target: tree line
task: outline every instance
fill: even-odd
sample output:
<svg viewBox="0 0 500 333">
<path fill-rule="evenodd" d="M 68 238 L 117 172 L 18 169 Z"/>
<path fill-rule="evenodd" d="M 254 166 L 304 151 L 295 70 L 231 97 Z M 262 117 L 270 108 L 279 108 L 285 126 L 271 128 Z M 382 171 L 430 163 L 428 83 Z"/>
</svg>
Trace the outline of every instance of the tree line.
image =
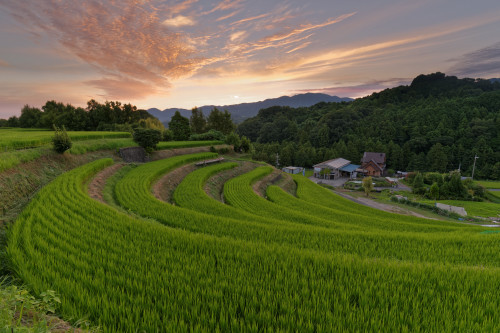
<svg viewBox="0 0 500 333">
<path fill-rule="evenodd" d="M 359 164 L 364 151 L 386 152 L 387 167 L 395 171 L 427 171 L 446 172 L 460 168 L 464 175 L 471 176 L 475 155 L 479 156 L 476 162 L 475 178 L 500 179 L 500 89 L 500 83 L 477 79 L 460 79 L 440 73 L 428 75 L 419 75 L 410 85 L 388 89 L 351 102 L 333 103 L 321 103 L 305 108 L 273 107 L 261 110 L 256 117 L 248 119 L 238 126 L 237 132 L 255 142 L 254 158 L 274 164 L 278 153 L 280 166 L 292 165 L 310 167 L 317 163 L 334 158 L 342 157 Z"/>
<path fill-rule="evenodd" d="M 135 128 L 141 127 L 146 128 L 164 129 L 164 127 L 158 119 L 149 114 L 146 110 L 142 110 L 131 104 L 123 104 L 117 101 L 107 101 L 103 104 L 93 100 L 87 101 L 87 108 L 75 107 L 72 105 L 54 101 L 47 101 L 41 109 L 27 105 L 22 108 L 20 117 L 13 116 L 8 119 L 0 119 L 0 127 L 43 128 L 52 129 L 54 125 L 61 128 L 64 127 L 68 130 L 81 131 L 131 131 Z"/>
</svg>

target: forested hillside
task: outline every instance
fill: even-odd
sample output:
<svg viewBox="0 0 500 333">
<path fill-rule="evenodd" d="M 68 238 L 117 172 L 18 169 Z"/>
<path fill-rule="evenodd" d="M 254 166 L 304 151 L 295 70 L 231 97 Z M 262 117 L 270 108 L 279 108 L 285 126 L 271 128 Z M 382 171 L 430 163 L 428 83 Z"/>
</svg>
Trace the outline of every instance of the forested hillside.
<svg viewBox="0 0 500 333">
<path fill-rule="evenodd" d="M 316 163 L 336 157 L 344 157 L 356 163 L 360 161 L 364 151 L 378 151 L 387 153 L 387 167 L 394 170 L 446 172 L 460 167 L 464 175 L 470 176 L 475 155 L 477 154 L 475 177 L 495 179 L 500 179 L 500 92 L 500 83 L 487 80 L 461 79 L 441 73 L 420 75 L 408 86 L 402 86 L 382 91 L 349 103 L 320 103 L 308 108 L 273 107 L 261 110 L 258 115 L 241 123 L 236 131 L 256 142 L 254 157 L 274 164 L 278 152 L 281 165 L 311 166 Z"/>
</svg>

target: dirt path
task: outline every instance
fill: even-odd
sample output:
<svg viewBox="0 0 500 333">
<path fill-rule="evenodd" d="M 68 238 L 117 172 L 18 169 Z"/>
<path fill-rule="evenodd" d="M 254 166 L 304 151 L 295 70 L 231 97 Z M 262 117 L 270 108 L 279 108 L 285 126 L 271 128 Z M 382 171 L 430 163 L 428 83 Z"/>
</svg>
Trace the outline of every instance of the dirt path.
<svg viewBox="0 0 500 333">
<path fill-rule="evenodd" d="M 262 178 L 253 184 L 252 187 L 253 191 L 258 195 L 262 197 L 265 197 L 267 186 L 270 184 L 275 184 L 281 180 L 282 178 L 282 172 L 279 170 L 274 169 L 272 173 Z"/>
<path fill-rule="evenodd" d="M 106 203 L 103 198 L 103 191 L 106 184 L 107 179 L 117 172 L 121 168 L 126 164 L 123 163 L 116 163 L 106 168 L 98 173 L 91 181 L 88 186 L 88 192 L 90 197 L 103 203 Z"/>
<path fill-rule="evenodd" d="M 380 203 L 370 199 L 366 198 L 355 198 L 347 194 L 341 192 L 335 191 L 335 193 L 345 198 L 357 203 L 377 209 L 392 213 L 404 215 L 409 215 L 428 219 L 437 220 L 434 218 L 428 217 L 418 213 L 399 207 L 387 204 Z"/>
<path fill-rule="evenodd" d="M 248 161 L 237 161 L 240 165 L 232 169 L 226 170 L 221 172 L 214 175 L 207 180 L 204 186 L 204 191 L 211 197 L 219 201 L 224 202 L 223 197 L 223 188 L 226 181 L 233 178 L 245 173 L 249 172 L 259 166 L 259 164 Z"/>
<path fill-rule="evenodd" d="M 154 183 L 152 188 L 154 196 L 160 200 L 167 202 L 171 202 L 173 194 L 176 188 L 188 174 L 195 170 L 197 168 L 192 164 L 188 164 L 172 171 L 168 173 L 163 176 L 155 183 Z"/>
</svg>

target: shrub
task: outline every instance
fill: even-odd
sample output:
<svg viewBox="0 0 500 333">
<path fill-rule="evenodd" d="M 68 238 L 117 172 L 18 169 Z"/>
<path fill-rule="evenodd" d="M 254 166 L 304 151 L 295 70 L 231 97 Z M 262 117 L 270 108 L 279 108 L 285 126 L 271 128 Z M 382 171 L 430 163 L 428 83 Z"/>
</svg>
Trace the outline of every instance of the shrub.
<svg viewBox="0 0 500 333">
<path fill-rule="evenodd" d="M 145 129 L 137 128 L 133 134 L 133 140 L 138 144 L 145 149 L 147 153 L 151 153 L 155 149 L 161 138 L 161 133 L 159 130 L 149 129 Z"/>
<path fill-rule="evenodd" d="M 61 154 L 72 147 L 72 143 L 70 138 L 68 135 L 64 126 L 63 125 L 62 130 L 56 126 L 54 124 L 54 129 L 55 133 L 54 136 L 52 140 L 53 144 L 53 148 L 56 152 Z"/>
<path fill-rule="evenodd" d="M 162 136 L 162 141 L 172 141 L 173 139 L 173 134 L 172 130 L 168 129 L 167 129 L 163 131 Z"/>
<path fill-rule="evenodd" d="M 189 138 L 190 141 L 198 141 L 215 140 L 224 141 L 225 139 L 225 135 L 221 132 L 213 129 L 205 133 L 199 134 L 192 134 Z"/>
</svg>

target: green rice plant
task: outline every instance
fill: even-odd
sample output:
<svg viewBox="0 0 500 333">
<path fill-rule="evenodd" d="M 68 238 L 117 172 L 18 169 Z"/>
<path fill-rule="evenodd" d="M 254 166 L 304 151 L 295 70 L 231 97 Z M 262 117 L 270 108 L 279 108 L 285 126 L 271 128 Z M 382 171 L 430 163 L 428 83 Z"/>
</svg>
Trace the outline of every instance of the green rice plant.
<svg viewBox="0 0 500 333">
<path fill-rule="evenodd" d="M 168 141 L 166 142 L 159 142 L 157 145 L 157 150 L 172 149 L 182 148 L 199 147 L 206 146 L 219 145 L 224 143 L 221 141 Z"/>
<path fill-rule="evenodd" d="M 477 183 L 481 185 L 487 189 L 500 189 L 500 181 L 474 181 Z"/>
<path fill-rule="evenodd" d="M 136 146 L 138 145 L 130 138 L 120 138 L 118 139 L 108 139 L 92 140 L 80 141 L 74 142 L 72 148 L 68 151 L 74 155 L 78 155 L 100 150 L 116 150 L 122 148 Z"/>
<path fill-rule="evenodd" d="M 15 151 L 0 152 L 0 172 L 14 167 L 22 163 L 28 162 L 36 159 L 42 156 L 48 152 L 48 149 L 44 148 L 36 148 L 34 149 L 30 149 Z"/>
<path fill-rule="evenodd" d="M 187 229 L 198 214 L 175 215 L 171 219 L 182 219 L 174 225 L 186 226 L 185 230 L 167 227 L 158 223 L 134 218 L 91 199 L 85 192 L 85 182 L 94 174 L 113 162 L 107 159 L 91 163 L 62 175 L 39 192 L 10 230 L 8 251 L 14 271 L 36 292 L 52 288 L 61 295 L 61 305 L 55 310 L 66 316 L 79 317 L 86 316 L 106 332 L 167 331 L 432 331 L 446 332 L 465 331 L 499 331 L 500 322 L 495 310 L 500 307 L 499 268 L 497 249 L 499 234 L 479 234 L 473 241 L 484 246 L 474 250 L 493 259 L 488 266 L 478 267 L 476 262 L 463 261 L 452 264 L 446 259 L 451 253 L 446 250 L 459 242 L 455 256 L 462 257 L 468 250 L 466 240 L 482 228 L 457 229 L 457 233 L 437 234 L 441 242 L 432 242 L 433 234 L 419 240 L 421 262 L 405 262 L 397 257 L 409 249 L 398 248 L 394 239 L 393 258 L 376 258 L 340 251 L 330 253 L 291 246 L 283 238 L 283 244 L 262 242 L 256 237 L 252 241 L 212 235 Z M 151 182 L 169 165 L 182 162 L 175 160 L 144 169 L 154 174 L 136 172 L 142 165 L 130 171 L 123 180 L 123 191 L 127 190 L 127 182 L 136 191 L 135 183 Z M 442 260 L 431 260 L 434 251 Z M 374 234 L 374 241 L 385 234 Z M 208 219 L 207 224 L 218 222 Z"/>
<path fill-rule="evenodd" d="M 21 129 L 17 128 L 15 129 L 0 129 L 0 149 L 4 150 L 19 149 L 42 146 L 51 142 L 55 131 L 38 129 Z M 88 131 L 68 131 L 67 133 L 72 141 L 87 140 L 110 138 L 130 138 L 130 133 L 126 132 L 110 132 Z"/>
</svg>

